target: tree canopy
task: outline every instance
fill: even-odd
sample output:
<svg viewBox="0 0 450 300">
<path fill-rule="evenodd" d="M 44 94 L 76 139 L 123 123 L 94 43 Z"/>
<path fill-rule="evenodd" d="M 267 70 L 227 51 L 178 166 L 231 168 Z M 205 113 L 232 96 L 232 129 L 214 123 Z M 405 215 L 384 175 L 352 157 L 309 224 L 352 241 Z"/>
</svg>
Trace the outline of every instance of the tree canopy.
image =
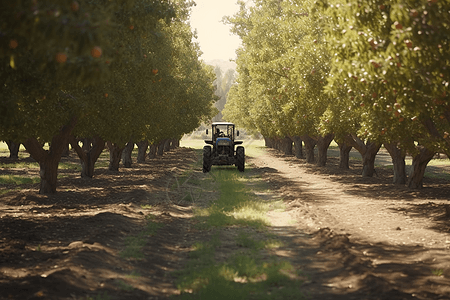
<svg viewBox="0 0 450 300">
<path fill-rule="evenodd" d="M 287 136 L 299 136 L 319 142 L 321 138 L 332 135 L 340 143 L 352 138 L 354 146 L 375 143 L 374 152 L 381 143 L 398 147 L 414 156 L 426 148 L 428 159 L 437 151 L 450 155 L 450 110 L 448 94 L 449 76 L 449 50 L 448 43 L 450 2 L 430 0 L 412 1 L 405 0 L 391 1 L 330 0 L 310 1 L 288 0 L 256 0 L 253 5 L 246 5 L 244 1 L 239 1 L 241 11 L 225 19 L 232 27 L 232 32 L 242 38 L 242 46 L 238 51 L 236 84 L 231 88 L 224 112 L 225 118 L 249 129 L 260 132 L 267 137 L 283 138 Z"/>
<path fill-rule="evenodd" d="M 64 126 L 71 125 L 67 133 L 82 137 L 100 136 L 104 140 L 124 146 L 128 141 L 150 140 L 154 142 L 166 138 L 178 138 L 199 126 L 202 120 L 213 116 L 214 90 L 214 74 L 212 69 L 199 60 L 200 52 L 199 47 L 193 40 L 194 34 L 189 24 L 189 12 L 194 2 L 182 0 L 168 1 L 164 0 L 80 1 L 66 2 L 48 0 L 44 1 L 21 1 L 1 4 L 0 71 L 1 89 L 0 116 L 0 139 L 23 142 L 32 156 L 35 147 L 27 147 L 31 138 L 36 148 L 41 143 L 50 142 L 57 144 L 55 138 Z M 37 149 L 42 155 L 34 155 L 37 160 L 45 153 Z M 56 153 L 50 149 L 49 155 Z"/>
</svg>

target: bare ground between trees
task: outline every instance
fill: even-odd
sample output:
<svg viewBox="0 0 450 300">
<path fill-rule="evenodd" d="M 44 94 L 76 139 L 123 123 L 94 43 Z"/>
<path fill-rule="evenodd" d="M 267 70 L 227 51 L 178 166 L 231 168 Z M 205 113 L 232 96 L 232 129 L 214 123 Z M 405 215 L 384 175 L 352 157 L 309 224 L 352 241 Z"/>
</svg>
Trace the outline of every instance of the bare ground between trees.
<svg viewBox="0 0 450 300">
<path fill-rule="evenodd" d="M 450 299 L 450 220 L 446 210 L 450 194 L 449 181 L 432 178 L 425 178 L 425 188 L 417 191 L 392 185 L 392 175 L 390 170 L 383 168 L 376 169 L 378 176 L 373 178 L 361 178 L 361 162 L 351 161 L 351 170 L 340 170 L 337 158 L 329 158 L 327 167 L 321 168 L 307 164 L 293 157 L 286 157 L 273 150 L 268 150 L 267 154 L 252 161 L 264 175 L 272 189 L 271 193 L 283 198 L 287 204 L 291 220 L 298 222 L 294 225 L 286 225 L 286 215 L 274 216 L 274 221 L 279 223 L 280 229 L 294 237 L 303 231 L 310 238 L 300 237 L 291 240 L 289 256 L 298 261 L 306 273 L 310 275 L 310 280 L 305 282 L 304 287 L 311 299 Z M 442 172 L 442 168 L 435 167 L 437 172 Z"/>
<path fill-rule="evenodd" d="M 199 159 L 192 149 L 180 148 L 142 164 L 136 164 L 130 169 L 122 168 L 119 173 L 112 173 L 103 168 L 98 169 L 93 180 L 81 179 L 76 170 L 65 170 L 56 195 L 46 196 L 38 195 L 36 185 L 0 195 L 0 299 L 84 299 L 106 295 L 111 299 L 164 299 L 177 293 L 171 271 L 182 268 L 192 243 L 206 234 L 195 229 L 192 219 L 191 203 L 183 200 L 190 189 L 170 192 L 170 187 Z M 327 167 L 317 168 L 292 157 L 285 157 L 274 151 L 267 149 L 267 154 L 250 160 L 249 176 L 257 175 L 266 182 L 270 190 L 256 193 L 263 200 L 269 198 L 283 198 L 287 205 L 287 211 L 269 213 L 274 225 L 270 230 L 286 243 L 275 252 L 303 270 L 306 279 L 300 286 L 308 299 L 450 299 L 450 223 L 445 210 L 450 193 L 448 181 L 435 178 L 425 178 L 424 189 L 417 191 L 391 185 L 390 170 L 377 169 L 378 178 L 360 178 L 360 162 L 351 161 L 351 170 L 341 171 L 336 158 L 329 158 Z M 120 256 L 130 243 L 130 238 L 138 236 L 150 224 L 158 224 L 159 228 L 152 234 L 146 234 L 146 244 L 140 249 L 145 257 L 138 259 L 127 259 Z M 23 170 L 1 170 L 2 174 L 29 171 Z M 193 176 L 200 178 L 204 175 L 198 167 Z M 203 197 L 213 197 L 214 191 L 205 191 Z M 67 161 L 78 162 L 77 158 L 73 155 Z"/>
</svg>

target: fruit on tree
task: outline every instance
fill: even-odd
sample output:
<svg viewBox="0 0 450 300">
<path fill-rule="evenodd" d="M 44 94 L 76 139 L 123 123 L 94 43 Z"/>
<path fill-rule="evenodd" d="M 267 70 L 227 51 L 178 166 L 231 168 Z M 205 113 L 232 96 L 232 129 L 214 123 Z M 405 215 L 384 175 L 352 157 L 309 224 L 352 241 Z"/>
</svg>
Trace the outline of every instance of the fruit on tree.
<svg viewBox="0 0 450 300">
<path fill-rule="evenodd" d="M 96 46 L 93 48 L 92 48 L 91 52 L 91 56 L 95 58 L 99 58 L 102 54 L 102 49 L 100 47 Z"/>
<path fill-rule="evenodd" d="M 10 41 L 9 46 L 12 50 L 13 49 L 17 48 L 18 44 L 17 40 L 13 39 L 11 40 Z"/>
<path fill-rule="evenodd" d="M 60 53 L 62 52 L 56 54 L 56 61 L 59 63 L 65 63 L 67 60 L 67 55 L 64 53 Z"/>
<path fill-rule="evenodd" d="M 77 1 L 73 1 L 71 5 L 71 9 L 73 12 L 77 12 L 79 9 L 79 3 Z"/>
</svg>

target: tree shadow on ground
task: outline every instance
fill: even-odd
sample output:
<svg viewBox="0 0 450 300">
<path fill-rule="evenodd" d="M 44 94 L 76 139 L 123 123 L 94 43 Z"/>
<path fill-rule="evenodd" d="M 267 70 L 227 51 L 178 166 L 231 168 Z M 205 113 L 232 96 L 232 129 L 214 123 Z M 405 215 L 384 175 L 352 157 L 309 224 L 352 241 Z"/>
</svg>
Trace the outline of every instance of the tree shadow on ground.
<svg viewBox="0 0 450 300">
<path fill-rule="evenodd" d="M 448 256 L 445 252 L 439 249 L 426 249 L 421 247 L 400 245 L 392 245 L 384 243 L 371 244 L 345 235 L 335 233 L 327 227 L 311 234 L 306 234 L 293 227 L 279 227 L 270 229 L 285 243 L 279 249 L 281 253 L 289 253 L 288 258 L 301 268 L 303 274 L 306 278 L 300 287 L 304 292 L 306 299 L 316 300 L 331 299 L 335 300 L 360 299 L 374 300 L 397 299 L 446 299 L 450 297 L 449 281 L 446 277 L 450 270 L 442 271 L 446 274 L 436 274 L 441 267 L 436 261 L 436 255 Z"/>
<path fill-rule="evenodd" d="M 0 238 L 0 299 L 97 299 L 147 299 L 151 297 L 163 298 L 176 292 L 172 279 L 167 273 L 178 268 L 187 251 L 192 237 L 188 230 L 187 214 L 189 203 L 185 203 L 181 206 L 174 205 L 167 197 L 168 184 L 176 177 L 191 169 L 198 156 L 191 149 L 178 149 L 167 153 L 163 158 L 151 159 L 130 169 L 123 169 L 115 173 L 103 168 L 96 169 L 94 179 L 83 179 L 77 170 L 67 170 L 68 176 L 59 179 L 58 192 L 54 195 L 38 195 L 36 185 L 2 194 L 0 205 L 0 226 L 2 234 Z M 75 164 L 80 160 L 72 153 L 67 160 Z"/>
<path fill-rule="evenodd" d="M 292 156 L 286 156 L 278 151 L 271 149 L 266 150 L 276 158 L 282 159 L 292 165 L 305 169 L 311 174 L 323 176 L 327 179 L 340 184 L 347 194 L 363 198 L 367 198 L 377 201 L 382 201 L 389 200 L 398 201 L 399 207 L 390 208 L 392 212 L 405 214 L 406 212 L 410 218 L 432 219 L 435 225 L 429 228 L 439 232 L 450 232 L 450 221 L 448 207 L 446 203 L 449 199 L 450 191 L 450 185 L 447 179 L 439 177 L 424 178 L 424 188 L 415 190 L 409 188 L 404 185 L 396 185 L 392 184 L 393 177 L 392 170 L 389 168 L 378 166 L 376 169 L 376 176 L 369 178 L 363 178 L 360 173 L 362 169 L 362 165 L 360 161 L 350 160 L 350 169 L 344 170 L 339 168 L 339 158 L 329 157 L 325 167 L 318 167 L 312 164 L 308 164 L 302 159 L 298 159 Z M 280 186 L 284 183 L 290 187 L 285 197 L 286 200 L 294 200 L 301 194 L 304 201 L 331 201 L 334 199 L 318 198 L 316 194 L 313 199 L 308 197 L 307 186 L 300 183 L 287 180 L 284 177 L 271 175 L 271 179 L 274 183 L 274 188 L 278 186 L 278 192 L 282 193 L 285 190 Z M 400 207 L 404 205 L 408 205 L 407 209 Z M 446 172 L 444 169 L 439 172 Z"/>
</svg>

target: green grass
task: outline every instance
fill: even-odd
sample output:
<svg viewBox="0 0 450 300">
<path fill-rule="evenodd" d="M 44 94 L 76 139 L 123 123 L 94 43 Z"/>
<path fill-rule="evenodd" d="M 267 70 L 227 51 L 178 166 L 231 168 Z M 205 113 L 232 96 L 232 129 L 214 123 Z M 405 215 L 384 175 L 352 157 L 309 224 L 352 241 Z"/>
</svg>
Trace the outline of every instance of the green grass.
<svg viewBox="0 0 450 300">
<path fill-rule="evenodd" d="M 147 236 L 153 236 L 162 225 L 158 223 L 153 221 L 153 217 L 147 215 L 147 222 L 146 226 L 144 230 L 138 234 L 134 236 L 130 236 L 126 237 L 124 250 L 120 251 L 120 257 L 127 259 L 142 260 L 145 256 L 143 249 L 147 242 Z"/>
<path fill-rule="evenodd" d="M 60 162 L 58 166 L 59 169 L 62 170 L 68 169 L 68 170 L 72 169 L 74 170 L 81 171 L 81 165 L 78 163 L 74 163 Z"/>
<path fill-rule="evenodd" d="M 197 149 L 201 149 L 206 145 L 204 141 L 205 140 L 195 139 L 182 139 L 180 142 L 180 146 L 183 147 Z"/>
<path fill-rule="evenodd" d="M 130 236 L 125 239 L 125 248 L 121 253 L 120 251 L 120 256 L 125 259 L 131 259 L 140 260 L 144 259 L 145 256 L 142 250 L 144 246 L 145 246 L 147 242 L 145 238 L 141 235 L 137 235 L 139 236 Z"/>
<path fill-rule="evenodd" d="M 212 172 L 213 177 L 219 183 L 220 197 L 213 205 L 206 208 L 199 208 L 195 209 L 195 215 L 199 222 L 199 226 L 205 229 L 214 227 L 233 226 L 231 225 L 248 226 L 260 229 L 270 225 L 265 214 L 271 209 L 269 202 L 265 203 L 257 199 L 246 191 L 246 187 L 242 180 L 245 175 L 239 173 L 234 169 L 218 169 Z"/>
<path fill-rule="evenodd" d="M 39 168 L 39 164 L 36 162 L 19 162 L 18 160 L 18 162 L 3 164 L 0 163 L 0 168 L 7 169 L 13 168 L 28 169 L 37 169 Z"/>
<path fill-rule="evenodd" d="M 23 162 L 19 161 L 17 162 L 10 163 L 4 164 L 0 164 L 0 168 L 7 169 L 15 168 L 24 169 L 38 169 L 40 165 L 36 162 Z M 77 163 L 74 163 L 60 162 L 58 166 L 60 170 L 68 169 L 81 170 L 81 165 Z"/>
<path fill-rule="evenodd" d="M 248 232 L 244 231 L 240 231 L 237 236 L 236 239 L 236 244 L 241 247 L 246 248 L 252 251 L 264 249 L 274 249 L 283 246 L 283 243 L 272 236 L 266 235 L 265 239 L 259 239 L 253 238 L 252 234 Z"/>
<path fill-rule="evenodd" d="M 254 239 L 251 234 L 245 231 L 241 231 L 237 233 L 239 234 L 236 238 L 236 244 L 241 247 L 248 248 L 252 250 L 256 250 L 263 249 L 265 246 L 265 241 L 261 240 Z"/>
<path fill-rule="evenodd" d="M 426 165 L 429 166 L 449 166 L 450 164 L 450 159 L 433 159 Z M 411 165 L 412 161 L 412 159 L 410 163 Z"/>
<path fill-rule="evenodd" d="M 283 243 L 277 239 L 276 235 L 268 234 L 266 228 L 271 225 L 266 215 L 269 210 L 286 209 L 282 201 L 263 201 L 253 194 L 245 184 L 251 182 L 253 188 L 265 188 L 258 182 L 262 179 L 257 176 L 251 177 L 245 173 L 240 173 L 234 168 L 215 168 L 200 181 L 205 189 L 219 189 L 219 197 L 209 205 L 205 207 L 195 207 L 194 214 L 199 231 L 198 236 L 204 238 L 192 245 L 188 261 L 183 270 L 173 272 L 177 279 L 177 286 L 181 294 L 172 298 L 179 299 L 298 299 L 304 298 L 300 288 L 301 280 L 300 273 L 287 261 L 279 258 L 274 255 L 268 257 L 267 250 L 282 247 Z M 224 237 L 235 231 L 234 239 L 235 247 L 230 246 L 230 240 Z M 223 240 L 227 240 L 227 244 L 223 245 Z"/>
<path fill-rule="evenodd" d="M 186 269 L 178 273 L 181 278 L 176 286 L 183 294 L 173 298 L 189 299 L 302 299 L 303 296 L 299 287 L 300 283 L 299 273 L 295 269 L 289 262 L 277 259 L 273 257 L 268 260 L 254 253 L 250 255 L 244 252 L 240 252 L 234 253 L 228 257 L 226 261 L 219 263 L 214 260 L 215 246 L 209 243 L 197 244 Z"/>
<path fill-rule="evenodd" d="M 444 270 L 442 269 L 433 269 L 435 270 L 431 270 L 431 271 L 434 276 L 439 276 L 437 277 L 442 276 L 443 276 L 444 272 Z"/>
<path fill-rule="evenodd" d="M 16 188 L 14 189 L 6 189 L 0 190 L 0 195 L 2 195 L 12 191 L 19 191 L 20 189 L 21 188 Z"/>
<path fill-rule="evenodd" d="M 425 178 L 438 179 L 450 180 L 450 174 L 445 172 L 445 170 L 439 169 L 434 172 L 426 171 L 425 170 L 424 176 Z M 389 170 L 393 170 L 393 165 L 375 165 L 375 167 Z M 432 165 L 434 164 L 428 164 L 428 166 L 434 166 Z M 407 165 L 407 167 L 410 167 L 410 165 Z M 408 176 L 408 172 L 407 170 L 407 174 Z M 437 164 L 434 165 L 435 167 Z"/>
<path fill-rule="evenodd" d="M 141 277 L 142 276 L 139 272 L 135 271 L 132 271 L 131 274 L 124 276 L 127 278 L 133 279 L 137 279 Z"/>
<path fill-rule="evenodd" d="M 441 172 L 437 173 L 425 172 L 424 177 L 428 178 L 441 179 L 450 180 L 450 174 Z"/>
<path fill-rule="evenodd" d="M 0 185 L 3 184 L 14 184 L 18 185 L 27 184 L 33 184 L 41 182 L 39 177 L 30 177 L 32 178 L 20 176 L 6 175 L 0 175 Z"/>
<path fill-rule="evenodd" d="M 119 280 L 116 283 L 118 288 L 121 290 L 128 292 L 130 292 L 134 290 L 134 287 L 123 281 Z"/>
</svg>

